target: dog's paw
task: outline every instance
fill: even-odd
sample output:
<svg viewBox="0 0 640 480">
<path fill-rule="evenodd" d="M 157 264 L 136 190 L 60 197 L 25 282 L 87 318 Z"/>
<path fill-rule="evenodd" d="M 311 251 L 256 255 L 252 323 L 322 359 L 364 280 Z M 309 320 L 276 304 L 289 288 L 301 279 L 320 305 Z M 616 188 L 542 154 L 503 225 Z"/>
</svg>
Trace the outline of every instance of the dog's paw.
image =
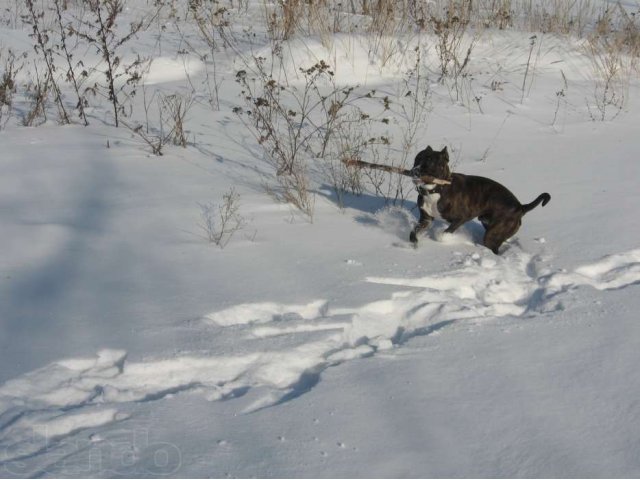
<svg viewBox="0 0 640 480">
<path fill-rule="evenodd" d="M 418 240 L 417 235 L 415 231 L 411 231 L 409 239 L 411 243 L 412 243 L 414 247 L 417 247 Z"/>
</svg>

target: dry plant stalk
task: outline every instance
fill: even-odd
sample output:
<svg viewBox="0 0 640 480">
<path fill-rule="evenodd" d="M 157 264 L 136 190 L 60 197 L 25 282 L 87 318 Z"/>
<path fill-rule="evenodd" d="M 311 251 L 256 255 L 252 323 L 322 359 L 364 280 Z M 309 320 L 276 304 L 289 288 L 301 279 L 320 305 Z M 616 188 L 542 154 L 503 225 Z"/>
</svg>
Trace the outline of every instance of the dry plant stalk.
<svg viewBox="0 0 640 480">
<path fill-rule="evenodd" d="M 172 141 L 174 145 L 186 148 L 188 143 L 185 127 L 186 118 L 194 102 L 193 96 L 189 95 L 172 94 L 161 97 L 161 111 L 166 112 L 169 119 L 160 118 L 162 123 L 166 123 L 171 127 L 166 135 Z"/>
</svg>

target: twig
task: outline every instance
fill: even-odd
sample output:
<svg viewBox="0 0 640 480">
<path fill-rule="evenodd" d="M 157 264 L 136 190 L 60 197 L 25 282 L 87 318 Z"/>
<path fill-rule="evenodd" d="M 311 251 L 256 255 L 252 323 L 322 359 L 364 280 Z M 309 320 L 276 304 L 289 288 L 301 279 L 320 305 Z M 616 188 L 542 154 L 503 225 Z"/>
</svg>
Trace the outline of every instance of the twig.
<svg viewBox="0 0 640 480">
<path fill-rule="evenodd" d="M 411 177 L 424 183 L 439 185 L 449 185 L 452 183 L 448 180 L 442 179 L 429 175 L 416 175 L 414 170 L 406 169 L 399 167 L 395 167 L 352 159 L 344 159 L 343 163 L 348 166 L 354 166 L 358 168 L 370 168 L 385 171 L 391 173 L 396 173 L 405 176 Z"/>
</svg>

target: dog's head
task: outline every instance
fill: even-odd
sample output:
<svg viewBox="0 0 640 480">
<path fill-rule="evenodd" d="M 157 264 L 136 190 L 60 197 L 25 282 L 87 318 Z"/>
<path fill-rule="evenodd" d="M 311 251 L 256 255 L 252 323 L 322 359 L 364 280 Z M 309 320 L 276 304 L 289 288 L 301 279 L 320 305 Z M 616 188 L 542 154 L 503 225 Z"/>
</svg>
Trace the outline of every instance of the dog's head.
<svg viewBox="0 0 640 480">
<path fill-rule="evenodd" d="M 417 175 L 429 175 L 443 179 L 449 179 L 451 174 L 449 166 L 449 157 L 447 147 L 440 151 L 435 151 L 429 145 L 425 150 L 419 152 L 415 158 L 414 165 L 414 170 Z"/>
</svg>

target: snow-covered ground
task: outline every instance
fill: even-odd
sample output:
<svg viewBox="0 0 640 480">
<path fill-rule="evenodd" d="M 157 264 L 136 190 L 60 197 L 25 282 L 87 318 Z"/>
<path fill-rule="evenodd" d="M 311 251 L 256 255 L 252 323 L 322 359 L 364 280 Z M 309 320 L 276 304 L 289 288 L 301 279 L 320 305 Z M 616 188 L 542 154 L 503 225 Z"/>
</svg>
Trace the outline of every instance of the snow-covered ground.
<svg viewBox="0 0 640 480">
<path fill-rule="evenodd" d="M 412 149 L 412 155 L 427 146 L 449 147 L 456 171 L 490 177 L 506 185 L 525 203 L 546 190 L 552 202 L 527 214 L 520 230 L 498 257 L 482 246 L 483 226 L 472 221 L 453 234 L 444 234 L 446 224 L 436 221 L 415 250 L 407 240 L 417 216 L 412 192 L 405 203 L 390 206 L 370 189 L 360 196 L 346 195 L 342 210 L 321 171 L 310 171 L 315 204 L 313 221 L 267 194 L 264 183 L 275 175 L 258 143 L 232 109 L 243 103 L 234 77 L 248 51 L 268 52 L 268 41 L 260 42 L 261 1 L 235 17 L 243 29 L 256 28 L 252 45 L 238 35 L 238 48 L 221 50 L 216 67 L 221 108 L 209 106 L 211 64 L 184 51 L 198 36 L 186 23 L 162 17 L 126 47 L 128 53 L 154 57 L 144 85 L 167 92 L 195 90 L 196 101 L 187 118 L 189 147 L 166 146 L 162 156 L 151 155 L 148 146 L 128 129 L 113 127 L 108 102 L 92 98 L 88 127 L 47 122 L 38 128 L 19 125 L 29 102 L 17 94 L 13 116 L 0 133 L 0 225 L 0 477 L 363 477 L 636 477 L 640 475 L 640 321 L 640 217 L 636 211 L 640 202 L 640 86 L 634 71 L 626 85 L 624 106 L 614 119 L 593 122 L 595 79 L 581 39 L 539 33 L 533 50 L 529 32 L 486 30 L 476 43 L 469 66 L 474 80 L 461 101 L 452 101 L 451 87 L 437 82 L 437 57 L 431 36 L 400 38 L 391 60 L 382 64 L 359 34 L 339 34 L 329 46 L 314 36 L 283 43 L 292 84 L 297 70 L 324 59 L 332 65 L 338 85 L 373 88 L 390 96 L 399 91 L 412 57 L 406 54 L 418 43 L 424 50 L 425 71 L 431 74 L 429 105 Z M 243 224 L 223 249 L 207 241 L 201 227 L 203 206 L 218 204 L 232 186 L 238 194 Z M 26 26 L 6 21 L 0 29 L 2 51 L 32 49 Z M 124 18 L 134 18 L 149 2 L 131 1 Z M 144 122 L 141 92 L 133 103 L 134 119 Z M 398 140 L 403 124 L 391 122 L 388 132 Z M 28 83 L 29 62 L 17 77 Z M 98 58 L 87 50 L 87 64 Z"/>
</svg>

